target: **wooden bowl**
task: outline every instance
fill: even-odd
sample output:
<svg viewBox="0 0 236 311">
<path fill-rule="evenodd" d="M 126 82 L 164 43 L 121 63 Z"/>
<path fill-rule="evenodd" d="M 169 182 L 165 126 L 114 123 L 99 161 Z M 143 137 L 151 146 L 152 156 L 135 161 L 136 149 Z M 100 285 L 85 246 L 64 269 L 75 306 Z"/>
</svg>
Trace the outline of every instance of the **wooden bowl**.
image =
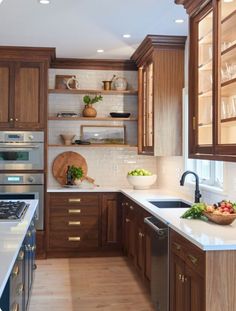
<svg viewBox="0 0 236 311">
<path fill-rule="evenodd" d="M 217 224 L 222 225 L 228 225 L 232 223 L 236 218 L 236 213 L 232 214 L 215 214 L 207 212 L 203 212 L 204 216 L 205 216 L 211 221 Z"/>
</svg>

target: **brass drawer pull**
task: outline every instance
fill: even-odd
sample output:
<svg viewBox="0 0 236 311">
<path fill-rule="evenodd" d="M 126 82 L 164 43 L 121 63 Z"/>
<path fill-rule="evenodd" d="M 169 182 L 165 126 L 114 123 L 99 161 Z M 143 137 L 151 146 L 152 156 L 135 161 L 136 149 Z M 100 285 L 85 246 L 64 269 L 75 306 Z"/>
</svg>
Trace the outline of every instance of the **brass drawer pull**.
<svg viewBox="0 0 236 311">
<path fill-rule="evenodd" d="M 76 214 L 81 213 L 81 210 L 79 209 L 69 209 L 68 212 L 70 214 Z"/>
<path fill-rule="evenodd" d="M 188 257 L 193 264 L 196 265 L 198 261 L 198 260 L 199 259 L 194 256 L 190 254 L 188 254 Z"/>
<path fill-rule="evenodd" d="M 177 250 L 180 250 L 181 249 L 181 245 L 175 242 L 174 243 L 174 244 Z"/>
<path fill-rule="evenodd" d="M 12 271 L 12 275 L 13 277 L 17 277 L 19 274 L 20 270 L 18 265 L 15 265 Z"/>
<path fill-rule="evenodd" d="M 19 311 L 19 304 L 16 303 L 15 302 L 11 308 L 11 311 Z"/>
<path fill-rule="evenodd" d="M 81 202 L 81 199 L 79 198 L 69 198 L 68 201 L 70 203 L 77 203 Z"/>
<path fill-rule="evenodd" d="M 72 225 L 79 226 L 81 225 L 81 222 L 79 221 L 70 221 L 69 220 L 68 225 L 74 226 Z"/>
<path fill-rule="evenodd" d="M 178 278 L 181 282 L 182 278 L 182 274 L 179 274 L 178 277 Z"/>
<path fill-rule="evenodd" d="M 134 210 L 134 207 L 131 205 L 129 206 L 130 210 Z"/>
<path fill-rule="evenodd" d="M 80 237 L 68 237 L 68 241 L 72 242 L 75 241 L 80 241 Z"/>
<path fill-rule="evenodd" d="M 18 260 L 21 261 L 24 259 L 24 251 L 22 250 L 21 249 L 18 255 Z"/>
<path fill-rule="evenodd" d="M 24 285 L 22 284 L 20 284 L 17 289 L 17 295 L 21 295 L 22 294 L 24 289 Z"/>
<path fill-rule="evenodd" d="M 131 222 L 130 221 L 130 219 L 126 218 L 125 221 L 127 223 Z"/>
</svg>

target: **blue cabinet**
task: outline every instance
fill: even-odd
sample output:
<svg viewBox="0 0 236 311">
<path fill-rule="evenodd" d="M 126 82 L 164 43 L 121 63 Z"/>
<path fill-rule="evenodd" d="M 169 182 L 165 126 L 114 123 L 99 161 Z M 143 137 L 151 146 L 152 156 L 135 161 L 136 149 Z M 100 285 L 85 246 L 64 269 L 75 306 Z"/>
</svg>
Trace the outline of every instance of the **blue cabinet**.
<svg viewBox="0 0 236 311">
<path fill-rule="evenodd" d="M 17 257 L 16 261 L 14 265 L 10 276 L 2 296 L 0 300 L 0 307 L 2 311 L 27 311 L 29 299 L 33 282 L 34 276 L 34 271 L 36 267 L 35 262 L 36 238 L 36 233 L 34 220 L 33 219 L 29 227 L 23 243 Z"/>
</svg>

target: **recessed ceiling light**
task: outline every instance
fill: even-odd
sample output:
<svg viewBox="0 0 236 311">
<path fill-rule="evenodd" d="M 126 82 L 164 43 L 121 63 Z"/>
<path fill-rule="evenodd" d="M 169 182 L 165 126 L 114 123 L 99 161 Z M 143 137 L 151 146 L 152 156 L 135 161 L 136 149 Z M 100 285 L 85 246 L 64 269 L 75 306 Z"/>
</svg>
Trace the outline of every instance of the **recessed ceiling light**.
<svg viewBox="0 0 236 311">
<path fill-rule="evenodd" d="M 235 1 L 233 0 L 224 0 L 225 3 L 229 3 Z"/>
<path fill-rule="evenodd" d="M 0 0 L 0 5 L 3 1 L 4 0 Z"/>
<path fill-rule="evenodd" d="M 103 49 L 99 49 L 98 48 L 97 53 L 103 53 L 105 51 Z"/>
<path fill-rule="evenodd" d="M 132 36 L 129 34 L 123 34 L 123 38 L 130 38 Z"/>
<path fill-rule="evenodd" d="M 184 23 L 184 20 L 182 19 L 177 19 L 176 18 L 175 23 L 180 23 L 178 24 Z"/>
<path fill-rule="evenodd" d="M 50 2 L 50 0 L 38 0 L 40 4 L 49 4 Z"/>
</svg>

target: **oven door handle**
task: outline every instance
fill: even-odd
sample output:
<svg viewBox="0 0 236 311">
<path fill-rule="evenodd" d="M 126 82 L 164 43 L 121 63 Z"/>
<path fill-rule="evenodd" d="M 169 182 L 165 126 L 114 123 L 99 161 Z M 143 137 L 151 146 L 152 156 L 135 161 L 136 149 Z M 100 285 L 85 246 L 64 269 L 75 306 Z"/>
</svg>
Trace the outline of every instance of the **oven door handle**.
<svg viewBox="0 0 236 311">
<path fill-rule="evenodd" d="M 144 219 L 144 222 L 150 227 L 160 236 L 164 236 L 165 234 L 168 230 L 168 228 L 160 228 L 153 224 L 150 220 L 152 217 L 148 217 Z"/>
<path fill-rule="evenodd" d="M 39 149 L 39 145 L 7 145 L 3 146 L 5 145 L 0 145 L 0 151 L 6 151 L 6 149 L 11 149 L 9 150 L 16 149 Z"/>
</svg>

